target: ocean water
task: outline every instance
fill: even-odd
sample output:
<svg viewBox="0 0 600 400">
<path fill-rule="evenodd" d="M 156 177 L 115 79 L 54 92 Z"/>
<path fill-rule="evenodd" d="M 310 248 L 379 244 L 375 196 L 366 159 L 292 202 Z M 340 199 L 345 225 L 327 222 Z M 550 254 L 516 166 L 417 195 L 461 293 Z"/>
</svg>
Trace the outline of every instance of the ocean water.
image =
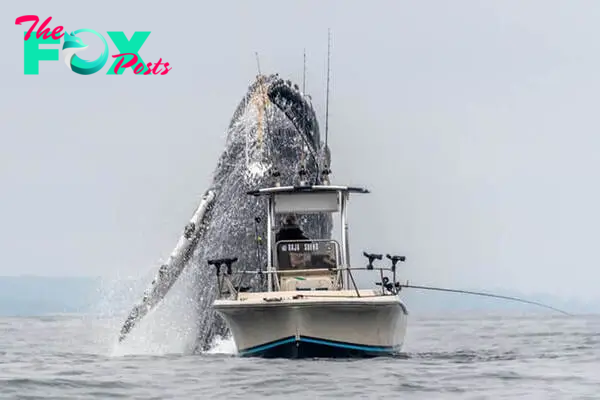
<svg viewBox="0 0 600 400">
<path fill-rule="evenodd" d="M 209 353 L 194 355 L 162 353 L 155 348 L 145 353 L 139 347 L 133 355 L 115 347 L 118 320 L 88 316 L 56 316 L 29 318 L 0 318 L 0 398 L 5 399 L 255 399 L 264 398 L 287 399 L 392 399 L 600 399 L 600 316 L 489 316 L 472 314 L 458 316 L 410 316 L 404 352 L 400 356 L 361 360 L 269 360 L 236 357 L 232 340 L 220 340 Z"/>
</svg>

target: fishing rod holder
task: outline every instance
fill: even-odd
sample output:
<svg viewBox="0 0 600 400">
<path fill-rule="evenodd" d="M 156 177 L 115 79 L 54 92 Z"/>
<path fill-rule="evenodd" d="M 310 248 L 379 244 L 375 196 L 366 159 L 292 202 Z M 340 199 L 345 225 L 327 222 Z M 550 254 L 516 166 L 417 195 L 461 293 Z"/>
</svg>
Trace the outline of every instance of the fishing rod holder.
<svg viewBox="0 0 600 400">
<path fill-rule="evenodd" d="M 382 254 L 370 254 L 366 252 L 363 251 L 363 255 L 368 258 L 368 264 L 366 268 L 368 270 L 372 270 L 374 269 L 373 262 L 375 260 L 381 260 L 382 258 Z"/>
<path fill-rule="evenodd" d="M 378 282 L 374 283 L 378 286 L 381 286 L 387 290 L 391 293 L 395 295 L 396 294 L 401 290 L 401 284 L 398 282 L 390 282 L 388 277 L 383 277 L 381 282 Z"/>
<path fill-rule="evenodd" d="M 386 290 L 395 295 L 401 290 L 401 285 L 396 279 L 396 267 L 398 262 L 404 262 L 407 258 L 404 256 L 386 254 L 386 258 L 390 259 L 392 264 L 389 269 L 385 268 L 376 268 L 372 265 L 374 260 L 382 260 L 383 257 L 382 254 L 371 254 L 363 251 L 363 255 L 368 259 L 368 264 L 365 269 L 369 270 L 378 269 L 380 272 L 380 282 L 375 282 L 377 286 L 381 286 L 384 291 Z M 384 270 L 392 272 L 393 275 L 391 283 L 389 278 L 384 276 L 383 273 Z"/>
<path fill-rule="evenodd" d="M 392 265 L 391 269 L 394 273 L 396 269 L 396 263 L 397 265 L 398 261 L 403 262 L 405 262 L 406 258 L 405 256 L 395 256 L 397 255 L 391 256 L 390 254 L 386 254 L 386 258 L 390 259 L 392 263 Z"/>
<path fill-rule="evenodd" d="M 232 264 L 239 260 L 236 256 L 235 258 L 228 258 L 209 260 L 207 261 L 208 265 L 214 265 L 216 270 L 216 276 L 219 277 L 220 275 L 221 267 L 224 263 L 226 267 L 226 275 L 231 276 L 232 274 Z"/>
<path fill-rule="evenodd" d="M 245 291 L 249 290 L 249 288 L 245 288 L 240 285 L 237 287 L 233 286 L 232 279 L 233 272 L 232 267 L 233 263 L 237 262 L 239 258 L 236 257 L 232 258 L 227 258 L 207 260 L 208 265 L 212 265 L 215 266 L 217 281 L 217 295 L 220 297 L 225 294 L 228 294 L 236 299 L 238 292 Z M 225 273 L 221 276 L 221 265 L 225 265 Z M 223 290 L 225 286 L 227 290 Z"/>
</svg>

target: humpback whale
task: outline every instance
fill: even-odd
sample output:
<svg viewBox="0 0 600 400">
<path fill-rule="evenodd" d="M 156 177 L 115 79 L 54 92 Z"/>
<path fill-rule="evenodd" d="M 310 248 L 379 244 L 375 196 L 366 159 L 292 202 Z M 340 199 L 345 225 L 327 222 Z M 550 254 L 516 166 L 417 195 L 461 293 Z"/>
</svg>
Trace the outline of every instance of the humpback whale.
<svg viewBox="0 0 600 400">
<path fill-rule="evenodd" d="M 294 185 L 304 182 L 315 184 L 327 183 L 331 163 L 329 147 L 321 140 L 318 121 L 310 97 L 299 90 L 298 85 L 274 75 L 258 75 L 235 110 L 227 131 L 225 147 L 218 161 L 210 187 L 204 194 L 197 209 L 184 229 L 181 237 L 167 262 L 160 267 L 157 275 L 140 302 L 133 307 L 120 332 L 119 341 L 124 341 L 137 324 L 168 295 L 169 291 L 185 269 L 191 269 L 199 284 L 195 293 L 198 313 L 197 351 L 208 350 L 215 335 L 224 336 L 228 334 L 226 324 L 210 307 L 216 296 L 214 272 L 207 264 L 207 260 L 225 257 L 238 257 L 235 270 L 266 268 L 267 250 L 262 244 L 258 221 L 266 221 L 266 209 L 259 199 L 245 194 L 250 190 L 269 184 Z M 309 237 L 330 238 L 333 224 L 330 215 L 311 215 L 300 218 L 298 222 Z M 242 285 L 260 288 L 265 284 L 263 276 L 258 275 Z"/>
</svg>

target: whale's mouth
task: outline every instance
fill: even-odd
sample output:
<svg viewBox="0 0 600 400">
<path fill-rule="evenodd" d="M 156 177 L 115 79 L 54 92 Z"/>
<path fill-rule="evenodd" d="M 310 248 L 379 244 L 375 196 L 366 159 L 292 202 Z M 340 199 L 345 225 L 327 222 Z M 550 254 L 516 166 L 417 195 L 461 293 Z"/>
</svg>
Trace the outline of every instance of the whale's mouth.
<svg viewBox="0 0 600 400">
<path fill-rule="evenodd" d="M 320 142 L 319 124 L 309 95 L 302 92 L 298 85 L 283 79 L 277 74 L 258 75 L 253 83 L 249 86 L 247 94 L 238 105 L 229 126 L 228 143 L 239 142 L 244 154 L 246 170 L 245 175 L 246 181 L 256 183 L 275 172 L 282 173 L 286 170 L 297 173 L 301 170 L 306 171 L 304 182 L 316 184 L 324 181 L 323 170 L 329 170 L 330 162 L 329 149 Z M 226 174 L 234 167 L 230 165 L 221 170 L 221 174 Z M 244 132 L 245 137 L 240 141 L 240 132 Z M 289 163 L 292 159 L 300 160 L 299 163 Z M 288 180 L 281 174 L 281 181 Z"/>
<path fill-rule="evenodd" d="M 318 120 L 309 95 L 303 93 L 297 85 L 288 80 L 284 80 L 277 77 L 269 86 L 268 91 L 268 96 L 271 102 L 279 108 L 295 128 L 295 134 L 301 141 L 304 154 L 302 156 L 303 167 L 310 176 L 309 180 L 316 184 L 321 183 L 322 179 L 321 173 L 325 170 L 329 169 L 330 163 L 330 156 L 326 143 L 321 143 Z"/>
<path fill-rule="evenodd" d="M 63 49 L 63 55 L 65 60 L 65 64 L 71 69 L 71 60 L 75 53 L 79 52 L 88 48 L 88 46 L 84 46 L 82 47 L 73 47 L 65 49 Z"/>
<path fill-rule="evenodd" d="M 292 85 L 290 81 L 285 82 L 280 78 L 269 87 L 268 95 L 270 100 L 279 107 L 292 122 L 300 134 L 306 135 L 309 143 L 314 150 L 318 150 L 320 138 L 319 133 L 318 126 L 313 108 L 308 99 L 299 89 L 296 85 Z"/>
</svg>

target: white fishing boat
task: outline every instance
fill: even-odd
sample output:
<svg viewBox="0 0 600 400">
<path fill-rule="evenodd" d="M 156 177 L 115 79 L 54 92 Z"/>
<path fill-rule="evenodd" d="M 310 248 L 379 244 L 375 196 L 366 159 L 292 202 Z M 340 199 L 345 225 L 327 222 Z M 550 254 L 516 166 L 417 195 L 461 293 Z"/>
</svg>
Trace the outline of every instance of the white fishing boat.
<svg viewBox="0 0 600 400">
<path fill-rule="evenodd" d="M 347 206 L 350 193 L 369 193 L 367 189 L 329 185 L 278 186 L 256 190 L 247 194 L 266 198 L 267 215 L 266 242 L 268 247 L 266 271 L 257 266 L 241 266 L 233 273 L 232 265 L 237 258 L 209 260 L 209 264 L 216 267 L 218 297 L 212 306 L 225 319 L 240 356 L 252 356 L 294 358 L 313 357 L 347 357 L 389 355 L 400 351 L 405 337 L 408 311 L 398 295 L 401 286 L 396 282 L 396 265 L 398 261 L 404 261 L 404 257 L 386 255 L 390 262 L 390 267 L 373 267 L 373 261 L 383 259 L 382 255 L 362 253 L 369 259 L 366 267 L 352 266 L 348 239 Z M 279 215 L 311 214 L 326 213 L 339 214 L 342 229 L 339 241 L 328 238 L 313 238 L 298 240 L 275 240 L 276 224 Z M 359 289 L 353 275 L 355 270 L 371 270 L 378 284 L 374 289 Z M 249 274 L 266 278 L 266 290 L 252 292 L 250 287 L 241 287 L 239 283 Z"/>
</svg>

